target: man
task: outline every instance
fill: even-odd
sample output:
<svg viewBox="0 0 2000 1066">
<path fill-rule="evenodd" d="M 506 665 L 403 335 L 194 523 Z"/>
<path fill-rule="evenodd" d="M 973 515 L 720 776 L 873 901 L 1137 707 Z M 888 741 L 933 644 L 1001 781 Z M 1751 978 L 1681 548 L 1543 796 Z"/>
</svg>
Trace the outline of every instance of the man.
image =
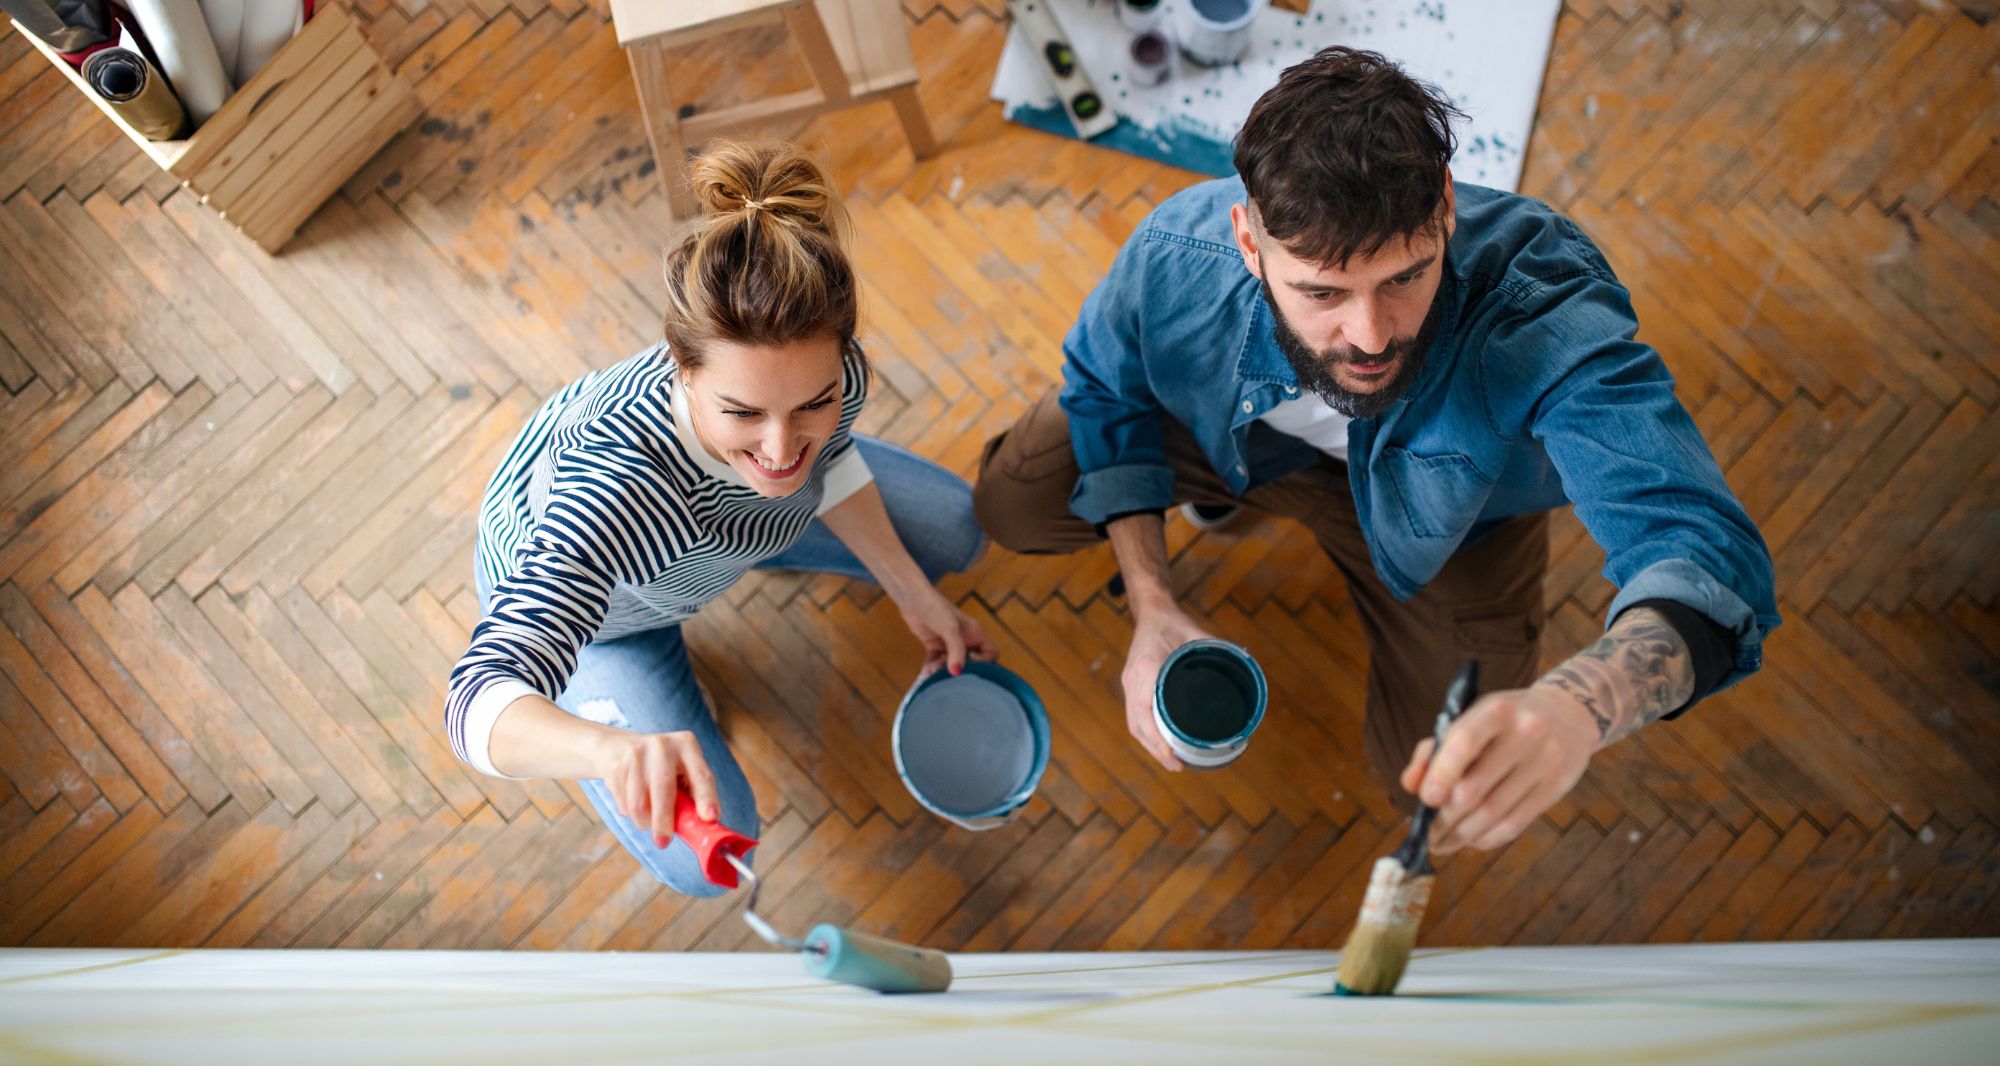
<svg viewBox="0 0 2000 1066">
<path fill-rule="evenodd" d="M 1638 342 L 1629 296 L 1585 234 L 1542 202 L 1451 181 L 1453 107 L 1377 53 L 1332 47 L 1288 70 L 1252 109 L 1234 149 L 1239 178 L 1201 183 L 1165 201 L 1132 235 L 1065 341 L 1065 382 L 986 448 L 974 502 L 992 539 L 1018 552 L 1068 552 L 1111 539 L 1136 627 L 1122 676 L 1129 731 L 1167 769 L 1181 768 L 1153 725 L 1149 700 L 1164 657 L 1205 632 L 1174 602 L 1165 551 L 1163 510 L 1175 503 L 1204 523 L 1240 506 L 1303 522 L 1344 575 L 1370 648 L 1365 751 L 1400 803 L 1440 806 L 1437 851 L 1505 845 L 1577 783 L 1593 752 L 1756 671 L 1765 635 L 1778 624 L 1769 553 L 1681 404 L 1658 352 Z M 1603 638 L 1537 680 L 1548 510 L 1569 503 L 1608 556 L 1606 575 L 1619 587 Z M 1479 659 L 1484 692 L 1435 753 L 1428 738 L 1446 685 L 1466 657 Z"/>
</svg>

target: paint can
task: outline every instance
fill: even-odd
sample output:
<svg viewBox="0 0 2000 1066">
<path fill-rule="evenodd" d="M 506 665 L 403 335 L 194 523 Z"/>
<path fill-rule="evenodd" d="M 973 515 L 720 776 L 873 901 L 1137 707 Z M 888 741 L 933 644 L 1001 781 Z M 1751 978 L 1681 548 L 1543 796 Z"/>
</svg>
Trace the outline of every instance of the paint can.
<svg viewBox="0 0 2000 1066">
<path fill-rule="evenodd" d="M 1124 28 L 1134 33 L 1143 33 L 1158 27 L 1164 12 L 1164 0 L 1117 0 L 1117 12 L 1118 20 Z"/>
<path fill-rule="evenodd" d="M 897 772 L 917 802 L 937 815 L 966 829 L 985 830 L 1004 824 L 1028 802 L 1046 770 L 1050 752 L 1050 729 L 1043 704 L 1031 687 L 1017 675 L 991 662 L 968 661 L 956 678 L 940 670 L 918 680 L 899 705 L 892 732 L 892 749 Z"/>
<path fill-rule="evenodd" d="M 1164 741 L 1183 762 L 1198 769 L 1223 766 L 1241 755 L 1264 716 L 1268 698 L 1267 682 L 1260 667 L 1246 649 L 1225 640 L 1205 639 L 1185 643 L 1166 658 L 1156 681 L 1153 703 L 1155 723 Z"/>
<path fill-rule="evenodd" d="M 1221 66 L 1235 61 L 1241 57 L 1250 42 L 1253 22 L 1264 6 L 1264 0 L 1183 0 L 1178 9 L 1176 33 L 1182 52 L 1193 62 L 1206 66 Z"/>
<path fill-rule="evenodd" d="M 1129 51 L 1132 64 L 1131 80 L 1134 85 L 1144 87 L 1158 85 L 1170 75 L 1172 46 L 1165 34 L 1158 30 L 1148 30 L 1133 38 Z"/>
</svg>

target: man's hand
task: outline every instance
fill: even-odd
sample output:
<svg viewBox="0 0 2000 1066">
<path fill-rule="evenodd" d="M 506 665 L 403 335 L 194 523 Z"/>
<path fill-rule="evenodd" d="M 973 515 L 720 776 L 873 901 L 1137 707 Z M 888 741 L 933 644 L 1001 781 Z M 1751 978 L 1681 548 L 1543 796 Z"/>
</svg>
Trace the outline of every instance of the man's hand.
<svg viewBox="0 0 2000 1066">
<path fill-rule="evenodd" d="M 1166 659 L 1174 650 L 1191 641 L 1211 637 L 1192 618 L 1177 608 L 1154 612 L 1142 618 L 1136 626 L 1125 666 L 1121 676 L 1129 732 L 1166 770 L 1177 771 L 1185 768 L 1159 733 L 1153 714 L 1153 697 L 1158 675 Z"/>
<path fill-rule="evenodd" d="M 1433 832 L 1432 851 L 1442 855 L 1466 846 L 1487 851 L 1513 841 L 1532 821 L 1574 787 L 1583 774 L 1600 739 L 1591 717 L 1567 695 L 1539 686 L 1493 693 L 1479 699 L 1447 732 L 1442 754 L 1433 752 L 1433 740 L 1421 741 L 1401 778 L 1402 785 L 1440 813 Z"/>
<path fill-rule="evenodd" d="M 1686 704 L 1694 692 L 1693 666 L 1685 642 L 1661 614 L 1645 606 L 1623 612 L 1600 640 L 1562 663 L 1529 688 L 1492 693 L 1476 702 L 1447 732 L 1441 753 L 1428 738 L 1419 744 L 1401 777 L 1402 786 L 1439 811 L 1431 850 L 1442 855 L 1466 846 L 1487 851 L 1507 844 L 1577 784 L 1593 753 Z"/>
</svg>

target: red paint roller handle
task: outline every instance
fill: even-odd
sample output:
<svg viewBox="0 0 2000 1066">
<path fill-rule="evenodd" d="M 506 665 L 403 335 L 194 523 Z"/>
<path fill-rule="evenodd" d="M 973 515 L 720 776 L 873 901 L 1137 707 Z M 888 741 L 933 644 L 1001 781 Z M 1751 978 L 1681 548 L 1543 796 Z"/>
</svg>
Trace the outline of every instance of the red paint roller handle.
<svg viewBox="0 0 2000 1066">
<path fill-rule="evenodd" d="M 676 835 L 687 843 L 694 852 L 705 877 L 712 883 L 725 888 L 735 888 L 738 884 L 738 874 L 728 860 L 729 855 L 741 858 L 759 842 L 729 829 L 718 822 L 702 819 L 684 782 L 678 788 L 675 803 L 674 828 Z"/>
</svg>

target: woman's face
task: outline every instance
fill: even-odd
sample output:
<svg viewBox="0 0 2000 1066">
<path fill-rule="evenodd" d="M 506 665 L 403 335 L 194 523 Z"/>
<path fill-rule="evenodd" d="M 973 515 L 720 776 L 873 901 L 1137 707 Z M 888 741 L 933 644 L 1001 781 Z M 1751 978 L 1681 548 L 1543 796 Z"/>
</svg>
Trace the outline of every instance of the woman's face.
<svg viewBox="0 0 2000 1066">
<path fill-rule="evenodd" d="M 711 345 L 700 369 L 682 374 L 697 434 L 708 451 L 740 473 L 752 490 L 765 497 L 788 496 L 803 486 L 824 445 L 836 429 L 841 412 L 841 341 L 825 336 L 772 347 L 740 345 L 720 340 Z"/>
</svg>

